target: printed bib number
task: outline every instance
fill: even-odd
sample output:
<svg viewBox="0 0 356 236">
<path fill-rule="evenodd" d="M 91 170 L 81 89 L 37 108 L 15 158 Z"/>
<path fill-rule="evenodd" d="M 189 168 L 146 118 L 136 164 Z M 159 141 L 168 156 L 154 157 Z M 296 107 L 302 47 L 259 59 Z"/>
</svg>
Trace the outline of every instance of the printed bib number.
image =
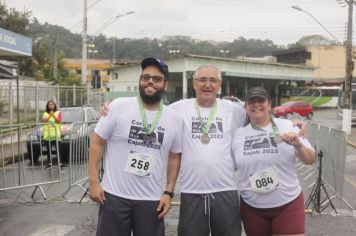
<svg viewBox="0 0 356 236">
<path fill-rule="evenodd" d="M 250 178 L 250 183 L 253 191 L 255 192 L 262 193 L 267 193 L 272 191 L 276 189 L 276 188 L 279 184 L 278 171 L 273 167 L 270 168 L 264 171 L 250 175 L 249 180 Z"/>
<path fill-rule="evenodd" d="M 150 176 L 150 175 L 154 168 L 156 160 L 154 156 L 146 154 L 142 154 L 137 152 L 130 152 L 128 156 L 128 158 L 125 169 L 126 172 L 140 176 L 146 176 L 146 177 Z"/>
</svg>

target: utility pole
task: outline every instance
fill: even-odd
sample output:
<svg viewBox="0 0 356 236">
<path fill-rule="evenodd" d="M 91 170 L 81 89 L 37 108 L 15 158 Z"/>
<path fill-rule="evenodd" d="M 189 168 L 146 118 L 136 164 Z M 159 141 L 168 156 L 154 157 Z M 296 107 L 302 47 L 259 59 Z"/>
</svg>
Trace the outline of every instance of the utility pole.
<svg viewBox="0 0 356 236">
<path fill-rule="evenodd" d="M 348 5 L 348 16 L 347 35 L 347 39 L 345 47 L 346 53 L 346 70 L 345 77 L 344 96 L 343 119 L 343 125 L 342 129 L 348 134 L 352 133 L 351 132 L 352 112 L 351 88 L 353 67 L 352 54 L 352 36 L 353 14 L 353 8 L 354 0 L 350 0 L 346 1 L 346 0 L 345 1 Z"/>
<path fill-rule="evenodd" d="M 87 4 L 87 0 L 84 0 L 83 17 L 83 23 L 82 42 L 82 83 L 87 84 L 87 9 L 88 11 Z"/>
<path fill-rule="evenodd" d="M 115 37 L 113 37 L 113 65 L 115 65 L 116 55 L 116 50 L 115 41 Z"/>
<path fill-rule="evenodd" d="M 57 76 L 58 78 L 57 74 L 58 68 L 58 34 L 56 31 L 55 35 L 54 44 L 54 50 L 53 67 L 53 77 L 56 82 L 57 80 Z"/>
</svg>

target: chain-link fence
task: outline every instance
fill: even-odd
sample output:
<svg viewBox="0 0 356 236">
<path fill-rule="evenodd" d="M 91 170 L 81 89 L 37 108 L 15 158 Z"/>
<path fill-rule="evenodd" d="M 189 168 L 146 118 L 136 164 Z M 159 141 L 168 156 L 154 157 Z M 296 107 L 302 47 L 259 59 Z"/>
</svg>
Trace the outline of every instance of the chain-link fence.
<svg viewBox="0 0 356 236">
<path fill-rule="evenodd" d="M 17 114 L 19 114 L 21 124 L 22 123 L 31 122 L 40 120 L 40 116 L 45 109 L 46 103 L 50 100 L 55 101 L 58 107 L 71 106 L 81 106 L 85 105 L 92 106 L 97 110 L 99 110 L 103 103 L 103 96 L 100 90 L 94 90 L 89 87 L 83 86 L 58 86 L 30 85 L 21 85 L 17 88 L 16 84 L 9 82 L 7 86 L 2 85 L 0 88 L 0 124 L 10 124 L 17 123 Z"/>
</svg>

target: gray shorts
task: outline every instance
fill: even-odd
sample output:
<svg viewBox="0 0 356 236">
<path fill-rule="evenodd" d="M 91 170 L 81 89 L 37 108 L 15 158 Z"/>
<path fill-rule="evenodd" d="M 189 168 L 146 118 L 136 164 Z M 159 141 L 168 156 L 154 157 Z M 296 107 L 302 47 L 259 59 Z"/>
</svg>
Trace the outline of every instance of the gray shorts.
<svg viewBox="0 0 356 236">
<path fill-rule="evenodd" d="M 209 236 L 209 232 L 213 236 L 241 236 L 241 221 L 239 207 L 239 198 L 238 193 L 235 189 L 234 191 L 226 191 L 207 194 L 199 194 L 181 193 L 181 202 L 178 232 L 178 236 Z M 210 213 L 209 210 L 209 204 L 210 206 Z"/>
<path fill-rule="evenodd" d="M 104 204 L 100 206 L 96 236 L 131 236 L 131 230 L 134 236 L 164 236 L 165 232 L 163 219 L 159 220 L 157 210 L 160 201 L 154 201 L 132 200 L 119 197 L 105 192 L 105 196 L 106 200 Z"/>
</svg>

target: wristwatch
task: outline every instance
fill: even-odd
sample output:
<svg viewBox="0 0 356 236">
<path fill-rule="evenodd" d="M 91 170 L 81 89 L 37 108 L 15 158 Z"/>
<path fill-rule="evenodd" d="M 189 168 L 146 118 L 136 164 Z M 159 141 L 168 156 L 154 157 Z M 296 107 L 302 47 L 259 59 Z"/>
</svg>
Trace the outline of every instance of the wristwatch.
<svg viewBox="0 0 356 236">
<path fill-rule="evenodd" d="M 172 199 L 174 196 L 174 192 L 164 191 L 164 193 L 162 194 L 170 196 Z"/>
</svg>

